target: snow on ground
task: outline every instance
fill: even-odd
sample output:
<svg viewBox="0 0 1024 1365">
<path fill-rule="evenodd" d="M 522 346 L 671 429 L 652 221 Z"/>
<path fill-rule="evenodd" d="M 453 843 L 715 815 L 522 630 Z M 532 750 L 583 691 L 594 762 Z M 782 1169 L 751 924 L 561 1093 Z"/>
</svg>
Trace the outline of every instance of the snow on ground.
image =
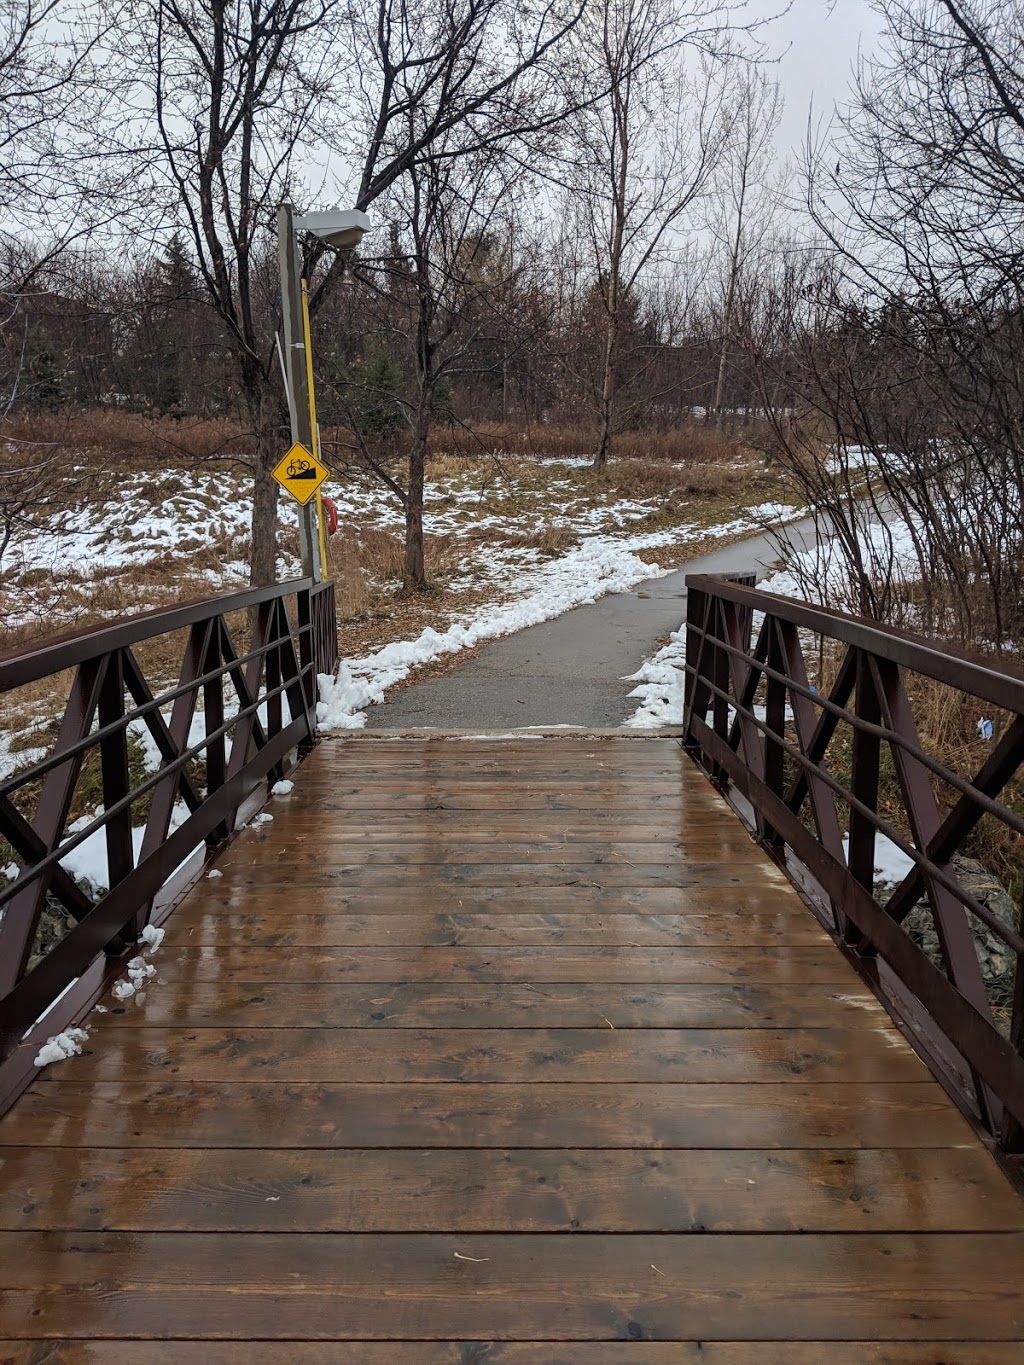
<svg viewBox="0 0 1024 1365">
<path fill-rule="evenodd" d="M 852 611 L 855 606 L 843 551 L 837 540 L 823 533 L 811 549 L 785 552 L 790 565 L 779 570 L 758 585 L 763 590 L 780 595 L 827 602 L 832 609 Z M 894 573 L 898 576 L 915 575 L 918 561 L 912 530 L 904 520 L 895 517 L 884 523 L 875 521 L 858 532 L 865 564 L 887 564 L 891 553 Z"/>
<path fill-rule="evenodd" d="M 642 729 L 681 725 L 683 718 L 684 696 L 685 624 L 670 635 L 669 643 L 643 664 L 638 672 L 628 677 L 626 681 L 636 681 L 638 685 L 627 695 L 638 699 L 637 709 L 623 722 L 626 727 Z"/>
<path fill-rule="evenodd" d="M 628 727 L 640 729 L 681 724 L 683 716 L 683 665 L 685 657 L 685 628 L 685 624 L 672 634 L 669 643 L 643 664 L 639 671 L 628 679 L 639 684 L 629 695 L 639 701 L 636 709 L 623 723 Z M 819 584 L 832 607 L 851 610 L 848 582 L 839 546 L 823 537 L 817 545 L 807 550 L 790 552 L 791 567 L 779 569 L 757 585 L 760 589 L 778 595 L 809 600 L 809 584 Z M 872 523 L 862 534 L 866 561 L 870 563 L 872 554 L 884 559 L 888 555 L 890 543 L 897 573 L 912 571 L 917 562 L 911 529 L 903 521 L 895 520 L 886 525 Z M 767 503 L 759 509 L 751 509 L 751 516 L 758 512 L 766 517 L 776 508 Z M 764 618 L 757 612 L 754 619 L 755 634 Z M 781 514 L 792 513 L 792 509 L 783 508 Z"/>
<path fill-rule="evenodd" d="M 109 890 L 110 882 L 108 866 L 105 829 L 99 828 L 60 858 L 60 865 L 92 894 L 98 897 Z M 104 810 L 98 806 L 93 814 L 82 816 L 67 827 L 68 841 L 90 825 Z M 188 818 L 189 812 L 184 802 L 178 802 L 173 810 L 170 823 L 171 833 Z M 137 866 L 145 831 L 143 825 L 132 828 L 132 837 L 134 861 Z"/>
<path fill-rule="evenodd" d="M 50 527 L 16 533 L 8 552 L 16 572 L 18 566 L 60 574 L 88 571 L 91 575 L 201 549 L 230 537 L 248 536 L 251 499 L 243 476 L 230 470 L 220 473 L 168 471 L 127 480 L 105 498 L 89 499 L 62 520 L 57 533 Z M 210 574 L 212 586 L 218 589 L 248 581 L 248 565 L 242 562 L 222 564 Z M 281 507 L 284 524 L 297 524 L 291 505 Z"/>
<path fill-rule="evenodd" d="M 876 886 L 896 887 L 915 866 L 914 860 L 889 838 L 880 832 L 876 832 L 874 856 L 874 881 Z M 848 857 L 849 850 L 849 835 L 845 835 L 843 840 L 844 852 Z"/>
<path fill-rule="evenodd" d="M 191 590 L 222 592 L 246 584 L 251 487 L 244 470 L 199 468 L 134 471 L 120 483 L 106 470 L 104 486 L 45 528 L 18 528 L 5 553 L 5 575 L 13 590 L 3 609 L 8 627 L 44 621 L 51 630 L 75 625 L 89 591 L 62 599 L 61 585 L 72 583 L 84 587 L 140 570 L 140 583 L 167 581 L 168 564 L 188 564 Z M 452 594 L 493 587 L 500 591 L 508 577 L 544 564 L 553 551 L 524 542 L 540 530 L 563 531 L 569 541 L 601 535 L 624 539 L 676 520 L 665 543 L 682 542 L 695 530 L 689 501 L 666 491 L 650 496 L 626 496 L 580 475 L 590 462 L 584 459 L 539 460 L 517 457 L 509 460 L 439 461 L 428 467 L 424 528 L 428 538 L 447 538 L 445 592 Z M 364 532 L 386 532 L 400 539 L 405 513 L 391 492 L 369 474 L 330 479 L 326 489 L 338 509 L 342 537 L 358 540 Z M 724 534 L 792 510 L 766 502 L 722 529 Z M 291 499 L 280 499 L 278 521 L 292 547 L 298 514 Z M 300 564 L 284 549 L 278 565 L 282 578 L 297 575 Z M 163 603 L 141 586 L 132 607 L 140 611 Z M 118 614 L 125 609 L 123 594 L 93 609 Z M 147 580 L 143 572 L 150 565 L 159 571 Z"/>
</svg>

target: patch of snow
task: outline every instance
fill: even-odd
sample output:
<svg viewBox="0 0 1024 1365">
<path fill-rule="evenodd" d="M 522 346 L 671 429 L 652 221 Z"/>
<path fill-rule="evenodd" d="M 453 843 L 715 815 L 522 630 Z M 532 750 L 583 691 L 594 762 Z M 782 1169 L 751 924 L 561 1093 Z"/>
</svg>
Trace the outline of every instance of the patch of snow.
<svg viewBox="0 0 1024 1365">
<path fill-rule="evenodd" d="M 280 780 L 274 784 L 271 789 L 272 795 L 285 795 L 290 794 L 294 787 L 294 783 L 289 780 Z"/>
<path fill-rule="evenodd" d="M 683 717 L 684 695 L 685 625 L 671 633 L 669 643 L 642 665 L 639 671 L 625 680 L 639 683 L 628 695 L 639 700 L 635 712 L 623 722 L 626 727 L 642 729 L 681 724 Z"/>
<path fill-rule="evenodd" d="M 749 516 L 768 521 L 790 521 L 805 515 L 805 510 L 786 503 L 778 503 L 766 502 L 749 509 Z"/>
<path fill-rule="evenodd" d="M 218 879 L 223 877 L 223 873 L 217 869 L 212 869 L 207 875 L 207 879 Z"/>
<path fill-rule="evenodd" d="M 783 549 L 789 564 L 758 584 L 759 589 L 778 595 L 810 600 L 808 593 L 832 609 L 856 611 L 856 604 L 852 601 L 846 557 L 838 538 L 821 535 L 813 547 L 800 551 Z M 885 523 L 874 521 L 858 530 L 863 561 L 868 567 L 872 564 L 887 565 L 891 555 L 894 575 L 915 574 L 918 558 L 912 527 L 894 516 Z M 760 614 L 754 620 L 755 631 L 759 627 Z"/>
<path fill-rule="evenodd" d="M 142 1003 L 147 983 L 156 975 L 156 968 L 142 956 L 137 956 L 127 962 L 128 979 L 119 981 L 113 987 L 112 994 L 115 999 L 122 1002 L 137 996 L 137 1003 Z M 162 929 L 155 931 L 163 936 Z"/>
<path fill-rule="evenodd" d="M 142 940 L 148 947 L 151 954 L 157 952 L 162 944 L 167 930 L 152 925 L 148 925 L 144 927 L 140 936 Z"/>
<path fill-rule="evenodd" d="M 61 866 L 96 896 L 106 893 L 110 887 L 105 830 L 101 827 L 60 858 Z M 84 816 L 67 826 L 68 837 L 79 833 L 104 811 L 102 807 L 97 807 L 93 815 Z M 177 829 L 189 817 L 189 810 L 183 802 L 177 802 L 171 816 L 170 831 Z M 145 832 L 144 826 L 132 828 L 133 862 L 137 867 Z M 194 854 L 189 854 L 171 876 L 187 863 Z"/>
<path fill-rule="evenodd" d="M 274 818 L 273 815 L 267 812 L 260 812 L 254 816 L 250 823 L 254 826 L 260 826 L 272 822 Z"/>
<path fill-rule="evenodd" d="M 876 832 L 873 870 L 875 883 L 890 887 L 896 887 L 915 866 L 914 860 L 889 838 L 880 832 Z M 849 847 L 849 835 L 844 837 L 844 851 L 848 857 Z"/>
<path fill-rule="evenodd" d="M 42 1046 L 34 1060 L 34 1065 L 38 1068 L 78 1055 L 82 1052 L 82 1046 L 89 1036 L 87 1028 L 69 1028 L 61 1033 L 50 1037 Z"/>
</svg>

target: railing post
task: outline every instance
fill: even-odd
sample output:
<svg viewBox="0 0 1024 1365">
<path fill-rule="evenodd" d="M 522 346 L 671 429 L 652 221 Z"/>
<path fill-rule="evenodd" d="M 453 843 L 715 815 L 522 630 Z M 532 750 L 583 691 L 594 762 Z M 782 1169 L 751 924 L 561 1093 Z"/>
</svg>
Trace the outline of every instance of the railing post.
<svg viewBox="0 0 1024 1365">
<path fill-rule="evenodd" d="M 126 725 L 121 725 L 115 731 L 100 741 L 101 780 L 104 809 L 108 810 L 128 795 L 130 788 Z M 113 889 L 129 875 L 134 867 L 131 807 L 127 806 L 107 820 L 104 830 L 108 871 L 108 888 Z M 118 650 L 109 657 L 98 699 L 98 720 L 101 728 L 124 721 L 125 680 L 123 652 Z M 116 953 L 123 950 L 122 938 L 117 936 L 107 950 Z M 134 941 L 139 926 L 132 924 L 125 931 Z"/>
<path fill-rule="evenodd" d="M 38 923 L 54 873 L 51 868 L 13 897 L 0 924 L 0 1000 L 12 989 L 21 978 L 32 950 Z M 59 845 L 67 821 L 82 763 L 81 753 L 50 770 L 43 781 L 33 828 L 40 841 L 43 857 Z M 84 661 L 77 669 L 55 743 L 58 751 L 82 739 L 91 728 L 107 663 L 106 656 Z"/>
<path fill-rule="evenodd" d="M 308 739 L 302 747 L 306 752 L 315 744 L 316 738 L 315 724 L 317 693 L 318 648 L 316 634 L 315 600 L 308 586 L 297 594 L 297 604 L 299 631 L 299 662 L 303 671 L 302 688 L 309 731 Z"/>
<path fill-rule="evenodd" d="M 219 676 L 203 684 L 204 722 L 206 735 L 213 733 L 224 725 L 224 707 L 223 678 Z M 207 780 L 207 794 L 211 795 L 222 787 L 226 779 L 226 749 L 225 736 L 221 735 L 205 748 Z M 221 619 L 219 615 L 212 622 L 203 663 L 203 673 L 218 670 L 222 659 Z M 229 835 L 229 828 L 226 821 L 218 825 L 213 833 L 213 842 L 220 842 Z"/>
<path fill-rule="evenodd" d="M 780 679 L 768 676 L 766 684 L 764 751 L 764 780 L 770 792 L 782 801 L 784 795 L 785 779 L 785 753 L 781 743 L 785 738 L 786 685 Z M 767 658 L 768 667 L 784 675 L 787 671 L 785 659 L 778 636 L 777 622 L 769 616 L 764 629 L 769 632 Z M 767 820 L 764 827 L 764 842 L 776 850 L 784 844 L 784 836 Z"/>
<path fill-rule="evenodd" d="M 684 745 L 690 753 L 696 754 L 700 752 L 700 743 L 693 738 L 692 722 L 695 715 L 704 720 L 706 715 L 708 691 L 701 672 L 702 663 L 705 653 L 705 633 L 707 622 L 708 598 L 704 592 L 688 586 L 685 650 L 684 707 Z"/>
<path fill-rule="evenodd" d="M 881 744 L 880 738 L 855 727 L 852 740 L 851 794 L 877 815 L 879 788 Z M 851 806 L 849 824 L 848 867 L 852 878 L 873 897 L 876 832 L 875 824 L 855 808 Z M 856 655 L 855 716 L 873 727 L 880 725 L 881 711 L 867 656 L 859 650 Z M 848 919 L 844 929 L 844 940 L 865 955 L 874 955 L 875 949 Z"/>
</svg>

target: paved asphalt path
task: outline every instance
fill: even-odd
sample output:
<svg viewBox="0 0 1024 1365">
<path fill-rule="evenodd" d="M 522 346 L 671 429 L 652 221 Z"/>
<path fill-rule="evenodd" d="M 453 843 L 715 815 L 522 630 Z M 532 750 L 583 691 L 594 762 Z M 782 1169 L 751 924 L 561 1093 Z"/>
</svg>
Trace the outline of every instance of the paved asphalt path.
<svg viewBox="0 0 1024 1365">
<path fill-rule="evenodd" d="M 770 535 L 758 535 L 694 559 L 664 577 L 643 581 L 630 591 L 611 595 L 541 624 L 491 642 L 451 673 L 394 691 L 388 701 L 367 711 L 367 728 L 401 730 L 417 728 L 503 730 L 534 726 L 574 725 L 584 727 L 619 726 L 636 707 L 627 695 L 635 684 L 626 680 L 656 651 L 658 639 L 679 628 L 686 615 L 685 576 L 689 573 L 755 572 L 763 579 L 777 562 L 778 552 Z M 810 518 L 788 527 L 789 538 L 797 545 L 812 545 L 815 526 Z"/>
</svg>

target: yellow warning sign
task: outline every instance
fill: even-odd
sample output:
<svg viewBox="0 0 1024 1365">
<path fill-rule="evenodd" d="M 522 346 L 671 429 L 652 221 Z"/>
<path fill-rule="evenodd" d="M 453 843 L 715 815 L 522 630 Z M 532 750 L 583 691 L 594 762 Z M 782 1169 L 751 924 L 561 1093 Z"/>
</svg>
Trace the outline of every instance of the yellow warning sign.
<svg viewBox="0 0 1024 1365">
<path fill-rule="evenodd" d="M 284 455 L 272 472 L 273 476 L 281 486 L 302 505 L 306 505 L 329 476 L 329 471 L 302 443 L 295 443 Z"/>
</svg>

